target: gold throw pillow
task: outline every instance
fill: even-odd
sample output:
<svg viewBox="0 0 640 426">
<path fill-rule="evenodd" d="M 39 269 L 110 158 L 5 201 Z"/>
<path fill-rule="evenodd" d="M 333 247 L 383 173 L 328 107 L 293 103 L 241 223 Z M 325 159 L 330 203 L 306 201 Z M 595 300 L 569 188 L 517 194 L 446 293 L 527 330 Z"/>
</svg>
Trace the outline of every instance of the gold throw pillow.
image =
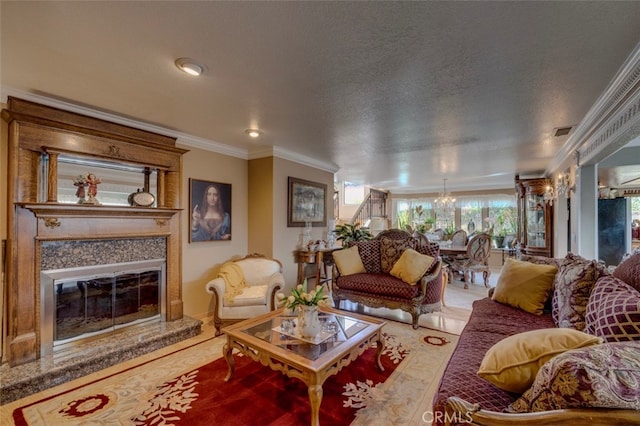
<svg viewBox="0 0 640 426">
<path fill-rule="evenodd" d="M 426 272 L 433 263 L 434 258 L 427 255 L 423 255 L 412 249 L 405 249 L 397 261 L 393 266 L 390 272 L 391 275 L 411 285 L 415 285 Z"/>
<path fill-rule="evenodd" d="M 348 275 L 366 272 L 365 268 L 360 256 L 358 246 L 355 245 L 347 249 L 338 250 L 333 252 L 333 259 L 341 275 Z"/>
<path fill-rule="evenodd" d="M 542 315 L 544 306 L 552 291 L 554 279 L 557 271 L 556 267 L 551 265 L 535 264 L 508 258 L 502 268 L 498 282 L 492 296 L 492 300 L 518 308 L 530 313 L 538 315 Z"/>
<path fill-rule="evenodd" d="M 566 351 L 602 343 L 601 338 L 568 328 L 553 328 L 528 331 L 508 337 L 498 342 L 488 350 L 483 359 L 477 374 L 501 389 L 511 392 L 522 393 L 529 389 L 542 365 L 555 356 Z"/>
</svg>

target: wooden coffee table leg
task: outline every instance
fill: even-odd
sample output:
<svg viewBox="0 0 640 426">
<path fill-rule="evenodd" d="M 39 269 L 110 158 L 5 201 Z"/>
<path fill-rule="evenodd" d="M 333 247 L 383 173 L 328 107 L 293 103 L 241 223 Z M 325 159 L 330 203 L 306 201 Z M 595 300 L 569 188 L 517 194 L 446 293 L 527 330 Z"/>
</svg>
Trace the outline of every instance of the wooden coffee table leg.
<svg viewBox="0 0 640 426">
<path fill-rule="evenodd" d="M 378 340 L 377 339 L 376 360 L 377 364 L 380 371 L 384 371 L 384 368 L 381 362 L 381 356 L 385 347 L 384 341 L 382 337 L 382 333 L 380 329 L 377 334 Z"/>
<path fill-rule="evenodd" d="M 308 385 L 308 392 L 311 408 L 311 426 L 320 426 L 319 418 L 319 414 L 320 406 L 322 401 L 323 393 L 322 385 L 314 384 Z"/>
<path fill-rule="evenodd" d="M 233 355 L 233 349 L 230 343 L 229 338 L 223 348 L 223 354 L 227 362 L 228 366 L 228 373 L 224 380 L 226 383 L 230 380 L 234 372 L 235 367 Z"/>
</svg>

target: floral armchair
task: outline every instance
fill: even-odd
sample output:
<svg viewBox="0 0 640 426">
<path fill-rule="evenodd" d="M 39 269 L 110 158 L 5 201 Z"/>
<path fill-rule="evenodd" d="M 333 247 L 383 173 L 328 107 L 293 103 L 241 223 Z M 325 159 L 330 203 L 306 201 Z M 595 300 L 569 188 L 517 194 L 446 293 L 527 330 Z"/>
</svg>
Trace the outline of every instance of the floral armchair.
<svg viewBox="0 0 640 426">
<path fill-rule="evenodd" d="M 216 335 L 220 335 L 222 326 L 263 314 L 273 310 L 277 307 L 276 293 L 284 287 L 285 280 L 282 274 L 282 265 L 280 261 L 257 254 L 249 254 L 243 258 L 228 262 L 223 265 L 217 277 L 206 284 L 206 291 L 213 295 L 214 313 L 214 324 L 216 328 Z"/>
</svg>

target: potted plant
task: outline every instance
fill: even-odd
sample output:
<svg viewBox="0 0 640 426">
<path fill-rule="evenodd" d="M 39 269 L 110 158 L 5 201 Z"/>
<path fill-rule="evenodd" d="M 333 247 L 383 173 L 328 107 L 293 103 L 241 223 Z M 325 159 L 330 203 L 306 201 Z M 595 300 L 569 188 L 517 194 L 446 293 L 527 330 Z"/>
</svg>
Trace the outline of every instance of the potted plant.
<svg viewBox="0 0 640 426">
<path fill-rule="evenodd" d="M 373 236 L 367 227 L 360 227 L 360 223 L 356 222 L 355 224 L 348 224 L 337 225 L 333 232 L 337 235 L 337 240 L 342 241 L 343 245 L 347 245 L 349 243 L 353 241 L 357 241 L 368 240 L 373 238 Z"/>
<path fill-rule="evenodd" d="M 426 232 L 430 231 L 435 223 L 435 219 L 432 217 L 427 217 L 424 222 L 425 226 L 425 232 Z"/>
<path fill-rule="evenodd" d="M 454 225 L 455 224 L 450 223 L 445 227 L 444 232 L 444 240 L 446 241 L 450 240 L 452 236 L 456 229 Z"/>
<path fill-rule="evenodd" d="M 504 241 L 507 234 L 507 230 L 505 228 L 501 228 L 493 237 L 497 248 L 503 248 L 504 244 Z"/>
</svg>

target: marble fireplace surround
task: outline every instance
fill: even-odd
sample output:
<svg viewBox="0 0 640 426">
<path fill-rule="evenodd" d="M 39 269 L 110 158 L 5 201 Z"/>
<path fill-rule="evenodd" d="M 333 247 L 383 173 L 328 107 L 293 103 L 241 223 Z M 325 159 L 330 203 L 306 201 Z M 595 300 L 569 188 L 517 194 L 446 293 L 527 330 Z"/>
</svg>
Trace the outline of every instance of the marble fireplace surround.
<svg viewBox="0 0 640 426">
<path fill-rule="evenodd" d="M 60 348 L 64 348 L 66 345 L 55 346 L 54 331 L 56 320 L 56 299 L 54 287 L 57 279 L 72 279 L 94 275 L 98 277 L 116 271 L 120 274 L 135 271 L 154 269 L 160 272 L 158 309 L 160 314 L 150 316 L 148 320 L 163 319 L 166 281 L 165 277 L 166 249 L 166 239 L 159 237 L 147 238 L 100 240 L 44 241 L 40 246 L 41 258 L 40 272 L 41 298 L 40 314 L 41 356 L 52 354 Z M 122 323 L 116 327 L 101 327 L 100 331 L 84 334 L 79 330 L 80 334 L 68 344 L 77 344 L 88 339 L 93 339 L 121 331 L 124 327 L 135 325 L 135 323 Z M 86 308 L 91 307 L 95 302 L 86 304 Z"/>
</svg>

